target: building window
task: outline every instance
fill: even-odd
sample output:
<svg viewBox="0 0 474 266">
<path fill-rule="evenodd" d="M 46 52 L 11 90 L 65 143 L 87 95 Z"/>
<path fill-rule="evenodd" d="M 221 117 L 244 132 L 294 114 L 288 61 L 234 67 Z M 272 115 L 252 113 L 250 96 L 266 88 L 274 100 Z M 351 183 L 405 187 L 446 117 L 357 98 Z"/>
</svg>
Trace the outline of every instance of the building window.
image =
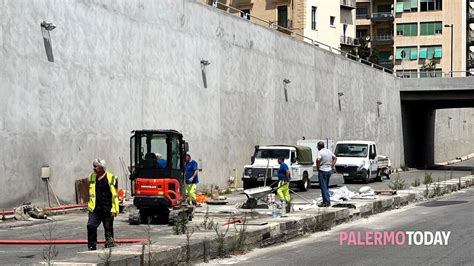
<svg viewBox="0 0 474 266">
<path fill-rule="evenodd" d="M 420 0 L 420 10 L 423 11 L 437 11 L 442 10 L 442 0 Z"/>
<path fill-rule="evenodd" d="M 443 27 L 442 22 L 421 22 L 420 25 L 420 34 L 421 36 L 432 35 L 442 34 L 442 29 Z"/>
<path fill-rule="evenodd" d="M 367 19 L 369 16 L 368 11 L 368 7 L 366 6 L 358 6 L 356 9 L 356 17 L 359 18 Z"/>
<path fill-rule="evenodd" d="M 391 5 L 378 5 L 377 8 L 377 12 L 380 13 L 389 13 L 393 10 L 391 10 Z"/>
<path fill-rule="evenodd" d="M 418 58 L 417 51 L 417 47 L 415 46 L 413 47 L 397 47 L 396 50 L 396 60 L 417 60 Z"/>
<path fill-rule="evenodd" d="M 313 6 L 312 5 L 311 14 L 311 28 L 312 30 L 316 30 L 316 15 L 317 7 Z"/>
<path fill-rule="evenodd" d="M 242 12 L 240 14 L 240 15 L 242 18 L 246 18 L 246 19 L 250 20 L 250 9 L 245 9 L 241 10 Z"/>
<path fill-rule="evenodd" d="M 396 13 L 411 12 L 417 12 L 418 10 L 418 0 L 397 0 L 396 7 Z"/>
<path fill-rule="evenodd" d="M 278 6 L 277 10 L 278 12 L 278 20 L 277 22 L 278 26 L 286 28 L 288 28 L 288 7 L 286 6 Z"/>
<path fill-rule="evenodd" d="M 418 74 L 418 73 L 417 69 L 407 69 L 405 70 L 397 70 L 396 73 L 397 77 L 404 78 L 417 78 Z"/>
<path fill-rule="evenodd" d="M 356 38 L 363 38 L 369 35 L 368 33 L 368 29 L 356 29 Z"/>
<path fill-rule="evenodd" d="M 420 49 L 419 58 L 422 59 L 431 59 L 435 58 L 438 59 L 442 58 L 442 46 L 421 46 Z"/>
<path fill-rule="evenodd" d="M 442 77 L 442 71 L 441 69 L 427 70 L 421 70 L 420 68 L 420 78 L 438 77 Z"/>
<path fill-rule="evenodd" d="M 397 35 L 400 36 L 417 36 L 418 32 L 417 31 L 417 23 L 404 23 L 402 24 L 397 24 L 396 27 Z"/>
<path fill-rule="evenodd" d="M 330 16 L 330 25 L 331 27 L 335 27 L 335 16 Z"/>
</svg>

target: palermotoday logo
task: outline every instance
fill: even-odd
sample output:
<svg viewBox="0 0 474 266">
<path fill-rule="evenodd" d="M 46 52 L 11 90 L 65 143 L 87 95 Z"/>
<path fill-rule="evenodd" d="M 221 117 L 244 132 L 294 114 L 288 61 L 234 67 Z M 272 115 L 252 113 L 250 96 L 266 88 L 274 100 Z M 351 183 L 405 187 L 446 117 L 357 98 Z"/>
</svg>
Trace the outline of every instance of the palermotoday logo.
<svg viewBox="0 0 474 266">
<path fill-rule="evenodd" d="M 339 244 L 349 246 L 377 246 L 396 245 L 400 246 L 404 245 L 429 246 L 447 246 L 449 242 L 449 238 L 452 233 L 449 231 L 437 231 L 433 232 L 427 231 L 370 231 L 362 232 L 350 231 L 348 232 L 344 231 L 339 233 Z"/>
</svg>

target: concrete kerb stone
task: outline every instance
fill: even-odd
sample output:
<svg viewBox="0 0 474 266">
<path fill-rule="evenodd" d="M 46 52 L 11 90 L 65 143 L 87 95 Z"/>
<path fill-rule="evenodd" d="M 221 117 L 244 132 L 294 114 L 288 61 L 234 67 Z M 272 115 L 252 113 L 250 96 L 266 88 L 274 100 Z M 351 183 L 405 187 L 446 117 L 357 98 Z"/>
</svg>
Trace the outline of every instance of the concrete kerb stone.
<svg viewBox="0 0 474 266">
<path fill-rule="evenodd" d="M 354 200 L 349 202 L 357 207 L 353 209 L 345 208 L 319 208 L 303 210 L 277 219 L 269 217 L 260 218 L 251 222 L 267 222 L 268 224 L 262 226 L 246 225 L 244 246 L 248 249 L 267 246 L 294 238 L 305 234 L 329 229 L 334 226 L 342 223 L 405 206 L 420 199 L 420 195 L 424 195 L 426 187 L 422 184 L 420 187 L 397 191 L 398 195 L 390 196 L 383 196 L 372 201 L 366 200 Z M 195 233 L 190 241 L 190 248 L 191 252 L 188 256 L 192 262 L 208 260 L 231 254 L 236 250 L 239 239 L 238 227 L 231 224 L 228 233 L 223 239 L 223 246 L 219 247 L 215 232 L 207 231 Z M 186 262 L 187 254 L 186 235 L 175 236 L 182 240 L 183 244 L 175 247 L 165 247 L 159 246 L 152 249 L 154 259 L 153 263 L 169 265 L 173 265 Z M 134 245 L 136 247 L 127 246 L 114 248 L 116 257 L 111 257 L 114 265 L 123 265 L 140 262 L 143 258 L 140 246 Z M 458 190 L 459 179 L 453 179 L 439 182 L 442 193 L 448 193 Z M 465 188 L 474 185 L 474 176 L 461 177 L 461 187 Z M 433 196 L 439 183 L 433 183 L 428 188 L 429 196 Z M 220 226 L 220 230 L 226 230 L 226 226 Z M 91 265 L 103 265 L 100 263 L 94 263 Z M 56 265 L 61 265 L 61 262 L 55 262 Z M 124 248 L 128 252 L 120 252 Z M 218 254 L 220 249 L 222 254 Z"/>
</svg>

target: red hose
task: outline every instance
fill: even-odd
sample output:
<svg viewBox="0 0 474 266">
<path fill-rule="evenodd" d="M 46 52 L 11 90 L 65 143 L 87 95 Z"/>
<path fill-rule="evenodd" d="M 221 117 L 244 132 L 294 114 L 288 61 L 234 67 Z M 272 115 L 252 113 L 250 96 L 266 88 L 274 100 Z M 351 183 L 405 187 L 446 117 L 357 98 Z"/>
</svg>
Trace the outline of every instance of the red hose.
<svg viewBox="0 0 474 266">
<path fill-rule="evenodd" d="M 54 207 L 50 207 L 42 209 L 46 211 L 57 210 L 63 210 L 67 209 L 78 208 L 87 207 L 87 204 L 76 204 L 74 205 L 65 205 Z"/>
<path fill-rule="evenodd" d="M 37 240 L 27 239 L 25 240 L 0 240 L 0 245 L 55 245 L 62 244 L 60 245 L 73 244 L 86 244 L 89 242 L 86 240 L 73 239 L 55 240 Z M 114 242 L 117 243 L 136 243 L 148 241 L 145 239 L 137 239 L 131 238 L 133 239 L 115 239 Z M 98 240 L 98 243 L 101 244 L 105 243 L 105 240 Z"/>
</svg>

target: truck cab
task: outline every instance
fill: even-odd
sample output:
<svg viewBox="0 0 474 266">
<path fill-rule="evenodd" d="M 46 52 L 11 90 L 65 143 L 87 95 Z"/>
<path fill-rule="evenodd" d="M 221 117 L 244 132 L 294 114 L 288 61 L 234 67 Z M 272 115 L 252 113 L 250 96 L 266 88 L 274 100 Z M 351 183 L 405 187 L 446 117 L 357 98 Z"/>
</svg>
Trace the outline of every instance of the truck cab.
<svg viewBox="0 0 474 266">
<path fill-rule="evenodd" d="M 251 164 L 244 166 L 242 178 L 244 189 L 252 188 L 264 185 L 268 186 L 277 182 L 278 180 L 278 171 L 280 166 L 277 160 L 280 157 L 285 157 L 284 161 L 289 167 L 291 177 L 290 182 L 292 183 L 296 183 L 301 191 L 305 191 L 310 188 L 311 178 L 313 175 L 313 163 L 312 159 L 311 148 L 297 145 L 278 145 L 258 146 L 258 144 L 255 148 L 254 154 L 251 158 Z"/>
<path fill-rule="evenodd" d="M 390 172 L 390 162 L 386 156 L 378 156 L 375 142 L 371 141 L 341 141 L 336 143 L 335 152 L 334 152 L 338 159 L 335 167 L 337 173 L 342 174 L 345 183 L 355 180 L 360 180 L 367 184 L 372 179 L 379 181 L 381 181 L 381 176 L 384 175 L 388 176 Z"/>
</svg>

